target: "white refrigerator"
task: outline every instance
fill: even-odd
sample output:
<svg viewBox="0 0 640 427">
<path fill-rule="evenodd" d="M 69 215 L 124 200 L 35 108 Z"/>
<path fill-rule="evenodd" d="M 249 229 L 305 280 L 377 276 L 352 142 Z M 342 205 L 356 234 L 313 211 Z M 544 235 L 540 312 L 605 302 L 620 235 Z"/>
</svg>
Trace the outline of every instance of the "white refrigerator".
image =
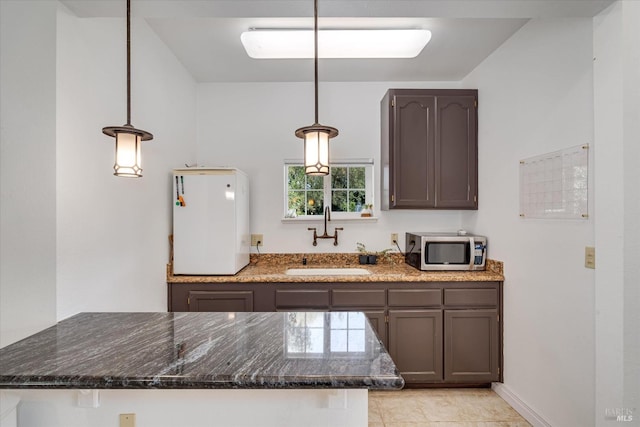
<svg viewBox="0 0 640 427">
<path fill-rule="evenodd" d="M 173 170 L 173 273 L 195 275 L 233 275 L 249 263 L 250 243 L 249 206 L 249 186 L 246 174 L 235 168 L 187 168 Z"/>
</svg>

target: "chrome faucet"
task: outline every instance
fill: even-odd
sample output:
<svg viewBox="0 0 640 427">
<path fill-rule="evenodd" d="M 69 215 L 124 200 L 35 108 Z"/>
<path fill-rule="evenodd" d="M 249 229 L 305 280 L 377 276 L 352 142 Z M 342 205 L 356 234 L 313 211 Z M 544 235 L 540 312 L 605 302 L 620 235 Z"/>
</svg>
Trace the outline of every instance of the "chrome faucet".
<svg viewBox="0 0 640 427">
<path fill-rule="evenodd" d="M 324 213 L 324 231 L 322 235 L 317 235 L 316 228 L 309 228 L 307 229 L 314 232 L 313 237 L 313 246 L 317 246 L 317 239 L 334 239 L 334 246 L 338 246 L 338 230 L 343 230 L 343 227 L 336 227 L 334 230 L 334 235 L 329 235 L 327 232 L 327 222 L 331 221 L 331 217 L 330 210 L 329 206 L 326 206 Z"/>
</svg>

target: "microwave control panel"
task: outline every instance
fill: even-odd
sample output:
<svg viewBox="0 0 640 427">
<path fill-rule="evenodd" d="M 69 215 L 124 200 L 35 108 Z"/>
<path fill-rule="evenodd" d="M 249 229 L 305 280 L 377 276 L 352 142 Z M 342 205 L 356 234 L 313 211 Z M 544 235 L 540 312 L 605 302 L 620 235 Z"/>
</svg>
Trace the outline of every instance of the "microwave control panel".
<svg viewBox="0 0 640 427">
<path fill-rule="evenodd" d="M 474 264 L 477 265 L 482 265 L 483 261 L 483 257 L 484 251 L 486 247 L 481 243 L 476 242 L 475 244 L 474 253 Z"/>
</svg>

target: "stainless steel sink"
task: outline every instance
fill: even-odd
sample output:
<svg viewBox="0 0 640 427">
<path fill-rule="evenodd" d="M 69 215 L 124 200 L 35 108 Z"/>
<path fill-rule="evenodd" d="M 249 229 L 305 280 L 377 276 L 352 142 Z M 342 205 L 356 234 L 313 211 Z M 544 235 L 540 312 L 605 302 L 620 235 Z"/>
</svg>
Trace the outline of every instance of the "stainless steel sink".
<svg viewBox="0 0 640 427">
<path fill-rule="evenodd" d="M 320 275 L 324 276 L 329 275 L 329 276 L 350 275 L 367 275 L 371 274 L 369 270 L 364 269 L 360 268 L 291 268 L 286 270 L 285 274 L 289 275 L 300 276 L 315 276 Z"/>
</svg>

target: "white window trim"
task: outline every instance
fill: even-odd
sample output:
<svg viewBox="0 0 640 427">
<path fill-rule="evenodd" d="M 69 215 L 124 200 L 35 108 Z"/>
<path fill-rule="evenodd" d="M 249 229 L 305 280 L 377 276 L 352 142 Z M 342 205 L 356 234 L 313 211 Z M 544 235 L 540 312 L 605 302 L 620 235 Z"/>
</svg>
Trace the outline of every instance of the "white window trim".
<svg viewBox="0 0 640 427">
<path fill-rule="evenodd" d="M 331 211 L 331 220 L 343 220 L 352 221 L 356 220 L 365 222 L 372 221 L 378 221 L 375 215 L 376 207 L 374 195 L 375 195 L 375 188 L 374 163 L 372 158 L 365 159 L 352 159 L 331 161 L 330 166 L 351 166 L 356 165 L 369 166 L 365 168 L 365 179 L 367 186 L 365 189 L 365 200 L 374 207 L 371 217 L 361 217 L 359 212 L 335 212 Z M 295 218 L 290 218 L 284 217 L 288 209 L 288 172 L 287 167 L 293 165 L 298 165 L 302 166 L 304 163 L 302 159 L 285 159 L 284 164 L 284 186 L 283 217 L 282 222 L 298 222 L 323 220 L 323 215 L 302 215 Z M 324 187 L 324 201 L 331 200 L 331 188 L 329 179 L 325 178 Z"/>
<path fill-rule="evenodd" d="M 317 223 L 323 221 L 323 216 L 317 215 L 312 216 L 308 216 L 292 218 L 282 218 L 280 222 L 284 224 L 289 223 Z M 331 218 L 332 223 L 335 222 L 377 222 L 378 218 L 377 216 L 367 217 L 362 217 L 358 216 L 339 218 L 334 218 L 333 212 Z"/>
</svg>

